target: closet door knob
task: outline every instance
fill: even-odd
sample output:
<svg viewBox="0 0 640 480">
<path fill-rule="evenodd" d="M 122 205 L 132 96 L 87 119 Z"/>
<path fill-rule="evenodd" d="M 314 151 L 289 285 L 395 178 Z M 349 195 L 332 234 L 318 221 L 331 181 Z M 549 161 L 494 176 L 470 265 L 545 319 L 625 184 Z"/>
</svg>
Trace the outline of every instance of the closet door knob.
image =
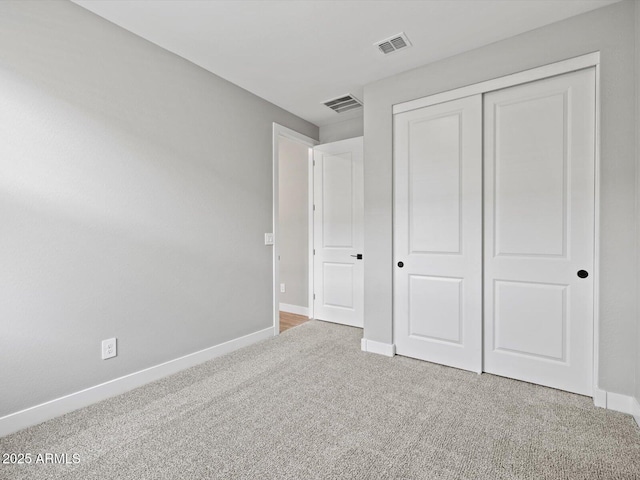
<svg viewBox="0 0 640 480">
<path fill-rule="evenodd" d="M 399 268 L 402 268 L 404 265 L 405 264 L 401 261 L 400 260 L 397 264 Z"/>
<path fill-rule="evenodd" d="M 577 276 L 580 278 L 587 278 L 589 274 L 586 270 L 580 270 L 577 272 Z"/>
</svg>

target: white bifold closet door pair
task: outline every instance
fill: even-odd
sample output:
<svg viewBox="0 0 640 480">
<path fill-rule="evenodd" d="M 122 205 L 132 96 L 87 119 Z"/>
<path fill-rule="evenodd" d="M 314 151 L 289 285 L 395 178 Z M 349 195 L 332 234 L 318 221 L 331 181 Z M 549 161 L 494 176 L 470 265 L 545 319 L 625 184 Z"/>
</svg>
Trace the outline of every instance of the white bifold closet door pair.
<svg viewBox="0 0 640 480">
<path fill-rule="evenodd" d="M 487 372 L 587 395 L 593 394 L 593 318 L 595 106 L 595 69 L 591 68 L 401 113 L 394 116 L 394 341 L 398 354 L 478 372 Z"/>
</svg>

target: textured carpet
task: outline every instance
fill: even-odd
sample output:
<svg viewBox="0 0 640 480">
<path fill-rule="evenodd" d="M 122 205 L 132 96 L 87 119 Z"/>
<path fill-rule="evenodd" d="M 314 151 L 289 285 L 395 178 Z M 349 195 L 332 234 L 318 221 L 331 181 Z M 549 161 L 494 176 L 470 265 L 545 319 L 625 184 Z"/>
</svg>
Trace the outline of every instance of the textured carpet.
<svg viewBox="0 0 640 480">
<path fill-rule="evenodd" d="M 219 478 L 276 479 L 640 479 L 640 430 L 630 416 L 595 408 L 590 398 L 485 374 L 475 374 L 401 357 L 388 358 L 360 351 L 361 330 L 313 321 L 273 338 L 114 398 L 0 439 L 0 453 L 14 452 L 78 454 L 78 464 L 0 465 L 0 479 L 44 478 L 85 479 L 196 479 Z"/>
</svg>

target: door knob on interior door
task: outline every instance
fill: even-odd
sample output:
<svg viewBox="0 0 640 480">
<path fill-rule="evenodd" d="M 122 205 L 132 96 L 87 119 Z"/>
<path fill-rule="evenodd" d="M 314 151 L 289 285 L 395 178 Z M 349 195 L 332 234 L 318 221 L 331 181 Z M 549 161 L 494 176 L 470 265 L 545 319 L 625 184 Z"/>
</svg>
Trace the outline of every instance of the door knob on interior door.
<svg viewBox="0 0 640 480">
<path fill-rule="evenodd" d="M 587 278 L 589 274 L 586 270 L 580 270 L 577 272 L 577 276 L 580 278 Z"/>
<path fill-rule="evenodd" d="M 363 254 L 358 254 L 354 255 L 351 255 L 351 257 L 355 257 L 358 260 L 362 260 L 363 258 Z"/>
<path fill-rule="evenodd" d="M 404 264 L 402 261 L 399 261 L 397 264 L 398 267 L 401 268 L 405 265 Z"/>
</svg>

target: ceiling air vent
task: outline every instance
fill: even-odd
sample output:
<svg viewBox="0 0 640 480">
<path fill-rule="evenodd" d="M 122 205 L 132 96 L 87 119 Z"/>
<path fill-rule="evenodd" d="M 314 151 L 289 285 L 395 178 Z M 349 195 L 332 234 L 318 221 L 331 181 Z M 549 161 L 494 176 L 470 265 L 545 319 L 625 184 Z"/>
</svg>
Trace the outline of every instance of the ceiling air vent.
<svg viewBox="0 0 640 480">
<path fill-rule="evenodd" d="M 412 45 L 404 32 L 400 33 L 386 39 L 375 43 L 381 53 L 385 54 L 389 54 L 401 49 L 409 47 Z"/>
<path fill-rule="evenodd" d="M 324 102 L 326 106 L 338 113 L 340 113 L 362 107 L 362 102 L 350 94 L 347 94 L 331 100 Z"/>
</svg>

